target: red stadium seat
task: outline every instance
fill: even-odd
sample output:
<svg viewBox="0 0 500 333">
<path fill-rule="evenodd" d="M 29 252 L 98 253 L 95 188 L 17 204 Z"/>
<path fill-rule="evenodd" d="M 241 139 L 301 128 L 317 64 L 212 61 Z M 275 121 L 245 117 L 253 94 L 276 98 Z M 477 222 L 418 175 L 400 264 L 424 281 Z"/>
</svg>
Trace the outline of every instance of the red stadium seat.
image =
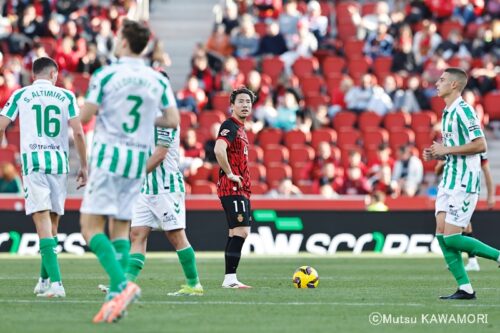
<svg viewBox="0 0 500 333">
<path fill-rule="evenodd" d="M 323 142 L 327 142 L 330 144 L 335 144 L 337 140 L 337 134 L 335 130 L 328 128 L 320 128 L 313 131 L 312 132 L 311 137 L 311 146 L 315 149 L 319 148 L 318 147 L 319 143 Z"/>
<path fill-rule="evenodd" d="M 321 106 L 328 106 L 329 102 L 329 96 L 323 95 L 312 95 L 308 96 L 305 96 L 305 103 L 309 108 L 316 109 Z"/>
<path fill-rule="evenodd" d="M 84 94 L 87 92 L 90 79 L 90 78 L 89 74 L 85 73 L 79 73 L 75 72 L 70 74 L 73 78 L 73 89 L 75 93 L 75 94 L 79 95 L 80 94 Z"/>
<path fill-rule="evenodd" d="M 307 180 L 309 175 L 305 174 L 305 169 L 308 164 L 309 163 L 297 163 L 293 165 L 292 166 L 292 181 L 294 184 L 298 184 L 299 182 L 303 180 Z"/>
<path fill-rule="evenodd" d="M 318 61 L 314 57 L 308 58 L 303 57 L 299 57 L 294 63 L 292 66 L 292 70 L 295 75 L 300 78 L 306 76 L 310 76 L 314 74 L 314 73 L 318 68 Z"/>
<path fill-rule="evenodd" d="M 45 51 L 49 57 L 53 57 L 56 49 L 57 47 L 57 40 L 51 37 L 42 37 L 38 39 L 38 42 L 44 47 Z"/>
<path fill-rule="evenodd" d="M 302 91 L 305 96 L 316 95 L 320 94 L 324 85 L 324 81 L 322 77 L 320 76 L 314 75 L 310 75 L 312 76 L 306 76 L 299 78 L 299 81 L 300 87 Z"/>
<path fill-rule="evenodd" d="M 500 120 L 500 92 L 496 91 L 497 92 L 491 92 L 484 96 L 483 103 L 485 112 L 489 115 L 491 121 L 496 120 Z"/>
<path fill-rule="evenodd" d="M 263 195 L 267 193 L 269 188 L 267 184 L 263 182 L 252 182 L 251 185 L 251 189 L 252 195 Z"/>
<path fill-rule="evenodd" d="M 389 138 L 389 135 L 387 130 L 380 128 L 372 129 L 365 130 L 362 134 L 363 146 L 367 149 L 377 149 L 379 145 L 383 143 L 387 143 Z"/>
<path fill-rule="evenodd" d="M 274 163 L 266 168 L 267 174 L 267 182 L 271 189 L 272 188 L 276 188 L 283 179 L 291 178 L 292 176 L 292 170 L 290 166 L 286 164 L 282 163 Z"/>
<path fill-rule="evenodd" d="M 366 130 L 375 128 L 379 128 L 382 120 L 382 116 L 374 112 L 368 111 L 362 112 L 358 119 L 358 126 L 361 131 L 365 131 Z"/>
<path fill-rule="evenodd" d="M 340 84 L 344 78 L 344 74 L 338 73 L 328 73 L 327 77 L 325 72 L 326 82 L 326 86 L 327 92 L 331 97 L 335 91 L 339 89 L 340 89 Z"/>
<path fill-rule="evenodd" d="M 267 24 L 264 22 L 258 22 L 254 24 L 254 28 L 256 33 L 261 37 L 265 36 L 266 34 L 267 28 Z"/>
<path fill-rule="evenodd" d="M 196 173 L 190 176 L 189 177 L 189 182 L 192 183 L 202 180 L 208 180 L 211 178 L 212 174 L 212 169 L 213 169 L 210 165 L 210 167 L 204 165 L 197 169 Z"/>
<path fill-rule="evenodd" d="M 259 182 L 266 178 L 266 169 L 262 164 L 250 163 L 248 167 L 249 169 L 250 174 L 250 178 L 252 182 Z"/>
<path fill-rule="evenodd" d="M 389 145 L 390 147 L 394 152 L 398 150 L 401 146 L 409 144 L 413 144 L 415 141 L 415 136 L 414 132 L 410 129 L 395 129 L 397 130 L 390 131 L 389 134 Z"/>
<path fill-rule="evenodd" d="M 384 76 L 391 72 L 391 68 L 393 59 L 392 57 L 379 57 L 377 58 L 376 58 L 373 64 L 373 69 L 374 73 L 377 77 Z"/>
<path fill-rule="evenodd" d="M 264 58 L 262 61 L 262 73 L 268 75 L 271 79 L 272 84 L 275 85 L 278 81 L 279 77 L 282 75 L 284 68 L 284 64 L 282 60 L 278 57 L 267 57 L 269 58 Z"/>
<path fill-rule="evenodd" d="M 354 80 L 358 79 L 365 74 L 368 73 L 370 67 L 367 61 L 363 58 L 359 58 L 357 59 L 353 59 L 349 60 L 348 65 L 348 70 L 349 74 L 353 77 Z"/>
<path fill-rule="evenodd" d="M 256 66 L 256 62 L 254 58 L 237 58 L 238 66 L 239 71 L 245 75 L 246 76 L 250 71 L 254 70 Z"/>
<path fill-rule="evenodd" d="M 435 113 L 427 111 L 413 113 L 411 113 L 411 127 L 415 132 L 420 131 L 430 131 L 434 125 L 437 121 L 437 117 Z"/>
<path fill-rule="evenodd" d="M 199 180 L 192 184 L 191 185 L 191 194 L 196 195 L 212 195 L 217 194 L 217 189 L 215 184 L 209 181 L 205 180 Z"/>
<path fill-rule="evenodd" d="M 281 130 L 273 128 L 266 128 L 259 133 L 257 140 L 259 144 L 262 148 L 264 148 L 269 145 L 277 145 L 281 144 L 283 133 Z"/>
<path fill-rule="evenodd" d="M 333 127 L 337 132 L 341 129 L 346 128 L 353 128 L 355 124 L 357 119 L 357 115 L 353 112 L 347 111 L 341 111 L 336 114 L 332 121 L 333 123 Z"/>
<path fill-rule="evenodd" d="M 369 2 L 363 4 L 361 10 L 361 16 L 364 16 L 370 14 L 375 14 L 375 10 L 376 8 L 377 2 Z"/>
<path fill-rule="evenodd" d="M 200 113 L 198 119 L 199 127 L 203 128 L 209 131 L 214 123 L 221 123 L 225 121 L 226 117 L 220 112 L 216 110 L 212 110 L 210 111 L 204 111 Z"/>
<path fill-rule="evenodd" d="M 350 63 L 353 60 L 363 58 L 363 51 L 365 42 L 362 40 L 353 39 L 346 41 L 346 42 L 344 46 L 344 51 Z"/>
<path fill-rule="evenodd" d="M 180 122 L 181 132 L 185 134 L 186 130 L 195 126 L 197 122 L 197 119 L 196 114 L 188 110 L 181 110 L 180 115 Z"/>
<path fill-rule="evenodd" d="M 352 22 L 350 15 L 347 19 L 350 21 L 344 23 L 340 22 L 339 23 L 337 27 L 338 35 L 339 39 L 346 41 L 351 40 L 357 37 L 357 33 L 358 29 Z M 337 16 L 337 18 L 342 18 L 339 16 Z"/>
<path fill-rule="evenodd" d="M 212 170 L 211 176 L 210 179 L 215 183 L 217 183 L 219 178 L 219 174 L 220 168 L 218 165 L 214 164 Z"/>
<path fill-rule="evenodd" d="M 268 166 L 269 165 L 275 163 L 284 163 L 288 161 L 289 159 L 289 149 L 281 145 L 269 145 L 264 148 L 264 165 Z"/>
<path fill-rule="evenodd" d="M 339 22 L 339 23 L 352 22 L 352 15 L 349 10 L 349 7 L 356 7 L 360 12 L 361 10 L 361 5 L 356 1 L 338 1 L 336 7 L 336 16 Z"/>
<path fill-rule="evenodd" d="M 292 149 L 290 150 L 289 157 L 289 161 L 291 166 L 293 167 L 300 164 L 305 164 L 305 163 L 313 160 L 315 155 L 314 149 L 309 146 L 303 145 L 301 146 L 296 146 Z"/>
<path fill-rule="evenodd" d="M 496 196 L 500 196 L 500 184 L 498 184 L 497 186 L 496 184 L 495 190 L 495 194 Z"/>
<path fill-rule="evenodd" d="M 440 118 L 446 105 L 444 101 L 441 97 L 435 96 L 434 96 L 430 98 L 430 103 L 432 111 Z"/>
<path fill-rule="evenodd" d="M 422 150 L 431 146 L 433 142 L 434 138 L 434 137 L 433 133 L 428 130 L 422 130 L 420 131 L 415 131 L 415 144 L 418 149 Z"/>
<path fill-rule="evenodd" d="M 296 129 L 297 130 L 292 130 L 285 133 L 284 136 L 284 143 L 287 148 L 291 149 L 295 145 L 304 145 L 309 142 L 310 142 L 311 138 L 311 134 L 309 133 L 305 133 L 300 130 Z"/>
<path fill-rule="evenodd" d="M 361 138 L 361 135 L 359 131 L 355 129 L 351 128 L 343 128 L 338 131 L 338 135 L 337 146 L 341 149 L 352 149 L 358 147 L 359 142 Z"/>
<path fill-rule="evenodd" d="M 20 148 L 20 129 L 10 128 L 5 131 L 5 135 L 7 140 L 7 143 L 10 145 L 16 146 L 16 147 Z"/>
<path fill-rule="evenodd" d="M 393 113 L 389 113 L 385 115 L 383 123 L 384 127 L 385 128 L 390 131 L 395 130 L 393 129 L 403 128 L 407 127 L 410 123 L 411 118 L 408 114 L 401 112 L 395 112 Z"/>
<path fill-rule="evenodd" d="M 2 148 L 0 148 L 0 162 L 6 162 L 11 163 L 15 165 L 17 161 L 16 160 L 19 150 L 19 148 L 13 145 L 7 145 L 6 147 Z"/>
<path fill-rule="evenodd" d="M 322 64 L 322 70 L 324 74 L 325 77 L 327 77 L 332 73 L 342 73 L 345 67 L 346 63 L 344 58 L 336 56 L 329 56 L 327 57 L 326 57 Z"/>
<path fill-rule="evenodd" d="M 438 29 L 439 33 L 443 39 L 443 41 L 447 39 L 450 32 L 454 30 L 457 30 L 462 36 L 463 26 L 460 22 L 456 21 L 447 20 L 440 24 L 439 28 Z"/>
<path fill-rule="evenodd" d="M 263 160 L 264 153 L 262 148 L 258 146 L 254 145 L 252 146 L 250 146 L 248 150 L 248 156 L 249 162 L 262 162 Z"/>
<path fill-rule="evenodd" d="M 227 113 L 230 107 L 230 94 L 226 92 L 217 92 L 212 98 L 212 108 L 224 112 L 222 113 Z"/>
<path fill-rule="evenodd" d="M 306 181 L 302 180 L 297 185 L 298 189 L 299 188 L 303 194 L 307 195 L 320 194 L 315 192 L 315 188 L 314 184 L 310 181 Z"/>
</svg>

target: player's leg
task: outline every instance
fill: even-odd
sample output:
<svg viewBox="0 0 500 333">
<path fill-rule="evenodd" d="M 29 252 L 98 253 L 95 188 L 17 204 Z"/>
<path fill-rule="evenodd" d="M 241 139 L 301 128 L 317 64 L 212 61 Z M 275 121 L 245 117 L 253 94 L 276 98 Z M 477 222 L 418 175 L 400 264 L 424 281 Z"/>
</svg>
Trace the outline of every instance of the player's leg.
<svg viewBox="0 0 500 333">
<path fill-rule="evenodd" d="M 479 271 L 480 267 L 477 258 L 474 254 L 467 252 L 468 256 L 468 262 L 466 266 L 465 267 L 466 271 Z M 462 233 L 462 235 L 470 237 L 473 237 L 472 223 L 469 223 Z"/>
<path fill-rule="evenodd" d="M 49 211 L 36 212 L 32 215 L 40 241 L 40 251 L 42 258 L 42 264 L 51 282 L 50 287 L 37 294 L 37 296 L 44 297 L 65 297 L 65 292 L 61 280 L 61 276 L 59 264 L 57 258 L 56 247 L 57 245 L 53 237 L 52 230 L 52 225 Z"/>
<path fill-rule="evenodd" d="M 51 211 L 50 216 L 52 227 L 51 226 L 52 231 L 52 235 L 55 242 L 57 248 L 58 242 L 58 238 L 57 236 L 58 232 L 58 228 L 60 216 L 57 214 L 52 212 Z M 48 273 L 44 266 L 42 260 L 41 264 L 40 275 L 40 280 L 42 283 L 49 280 L 48 277 Z M 39 289 L 37 283 L 37 287 L 35 289 L 35 293 L 37 293 L 37 289 Z M 42 287 L 42 285 L 39 286 Z"/>
<path fill-rule="evenodd" d="M 135 281 L 142 270 L 144 266 L 145 262 L 145 257 L 148 237 L 151 231 L 151 228 L 147 226 L 133 226 L 130 231 L 131 245 L 130 255 L 128 263 L 126 270 L 126 276 L 129 281 Z"/>
<path fill-rule="evenodd" d="M 109 223 L 109 229 L 110 239 L 116 252 L 117 259 L 120 263 L 124 271 L 126 270 L 129 258 L 130 248 L 131 246 L 129 238 L 130 228 L 130 220 L 121 220 L 113 218 L 110 218 Z"/>
<path fill-rule="evenodd" d="M 179 261 L 183 269 L 187 285 L 182 287 L 180 290 L 174 293 L 169 293 L 168 296 L 199 296 L 203 295 L 203 288 L 200 283 L 196 262 L 194 250 L 190 244 L 185 233 L 185 229 L 177 229 L 164 232 L 167 238 L 175 249 L 177 253 Z"/>
</svg>

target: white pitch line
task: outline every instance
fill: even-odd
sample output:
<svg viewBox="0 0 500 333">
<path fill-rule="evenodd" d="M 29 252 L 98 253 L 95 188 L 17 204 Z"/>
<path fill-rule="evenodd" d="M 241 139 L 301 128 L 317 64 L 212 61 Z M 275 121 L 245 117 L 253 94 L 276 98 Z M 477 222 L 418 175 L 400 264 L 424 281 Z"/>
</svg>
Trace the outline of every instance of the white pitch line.
<svg viewBox="0 0 500 333">
<path fill-rule="evenodd" d="M 414 303 L 386 303 L 382 302 L 378 303 L 329 302 L 260 302 L 222 301 L 141 301 L 136 304 L 139 305 L 248 305 L 253 306 L 258 305 L 281 306 L 285 305 L 292 306 L 317 305 L 328 306 L 348 306 L 357 307 L 390 306 L 421 307 L 428 307 L 430 304 Z M 13 303 L 26 304 L 35 304 L 39 303 L 44 304 L 49 303 L 58 304 L 62 303 L 67 304 L 101 304 L 103 301 L 85 300 L 60 300 L 56 299 L 52 300 L 14 300 L 0 299 L 0 303 L 13 304 Z M 500 308 L 500 304 L 450 304 L 447 302 L 439 301 L 437 302 L 450 307 L 463 308 Z"/>
</svg>

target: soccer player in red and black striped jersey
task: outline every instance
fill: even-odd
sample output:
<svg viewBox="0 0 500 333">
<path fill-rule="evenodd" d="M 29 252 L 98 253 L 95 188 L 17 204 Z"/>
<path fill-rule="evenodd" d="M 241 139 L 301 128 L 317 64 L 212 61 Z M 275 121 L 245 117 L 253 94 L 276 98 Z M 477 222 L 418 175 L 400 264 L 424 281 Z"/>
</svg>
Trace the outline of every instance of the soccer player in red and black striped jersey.
<svg viewBox="0 0 500 333">
<path fill-rule="evenodd" d="M 233 91 L 230 97 L 232 116 L 222 123 L 214 149 L 217 160 L 221 168 L 217 185 L 219 198 L 225 211 L 229 230 L 229 234 L 225 250 L 225 276 L 222 287 L 227 288 L 251 288 L 237 280 L 236 271 L 240 260 L 242 247 L 246 238 L 250 232 L 251 215 L 250 198 L 250 176 L 248 166 L 248 147 L 249 143 L 244 128 L 244 121 L 251 115 L 255 94 L 247 88 L 243 87 Z"/>
</svg>

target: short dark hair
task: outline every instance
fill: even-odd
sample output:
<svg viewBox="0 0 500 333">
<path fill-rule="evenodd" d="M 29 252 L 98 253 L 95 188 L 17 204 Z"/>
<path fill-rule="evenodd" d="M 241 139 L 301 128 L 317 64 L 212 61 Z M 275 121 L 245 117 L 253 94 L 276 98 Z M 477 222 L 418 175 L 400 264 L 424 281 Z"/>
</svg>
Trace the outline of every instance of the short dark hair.
<svg viewBox="0 0 500 333">
<path fill-rule="evenodd" d="M 234 104 L 237 96 L 240 94 L 247 94 L 250 98 L 252 103 L 254 103 L 256 99 L 256 97 L 254 93 L 249 89 L 245 87 L 240 87 L 240 88 L 233 90 L 233 91 L 230 96 L 230 104 Z"/>
<path fill-rule="evenodd" d="M 460 91 L 464 91 L 463 90 L 467 84 L 468 78 L 467 74 L 463 69 L 455 67 L 449 67 L 444 70 L 444 72 L 448 73 L 454 76 L 460 84 Z"/>
<path fill-rule="evenodd" d="M 138 54 L 142 53 L 149 41 L 151 34 L 150 29 L 143 23 L 125 19 L 122 24 L 121 32 L 123 37 L 128 41 L 130 48 L 133 53 Z"/>
<path fill-rule="evenodd" d="M 58 66 L 56 62 L 53 59 L 49 57 L 41 57 L 33 61 L 32 70 L 33 74 L 35 75 L 39 74 L 48 68 L 53 68 L 57 70 L 58 72 Z"/>
</svg>

